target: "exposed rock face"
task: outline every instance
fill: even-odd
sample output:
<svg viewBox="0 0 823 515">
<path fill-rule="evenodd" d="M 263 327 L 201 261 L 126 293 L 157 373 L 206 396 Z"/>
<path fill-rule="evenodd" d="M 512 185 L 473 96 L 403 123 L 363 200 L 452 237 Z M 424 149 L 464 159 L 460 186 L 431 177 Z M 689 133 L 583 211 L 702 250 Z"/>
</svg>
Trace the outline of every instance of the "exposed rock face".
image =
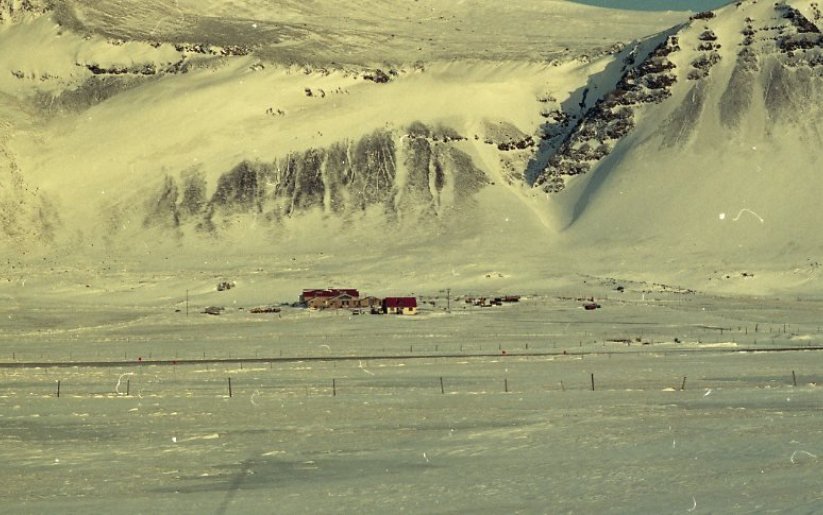
<svg viewBox="0 0 823 515">
<path fill-rule="evenodd" d="M 663 144 L 670 147 L 673 147 L 684 144 L 696 129 L 703 111 L 707 95 L 707 87 L 704 81 L 699 81 L 693 84 L 683 101 L 667 119 L 662 125 Z"/>
<path fill-rule="evenodd" d="M 823 17 L 818 6 L 811 3 L 811 19 L 791 5 L 776 2 L 770 9 L 772 15 L 760 20 L 745 17 L 744 2 L 738 2 L 739 12 L 727 12 L 727 16 L 740 16 L 740 39 L 732 39 L 727 27 L 711 11 L 692 16 L 690 30 L 672 34 L 637 64 L 634 52 L 625 58 L 624 74 L 615 88 L 585 111 L 570 132 L 561 130 L 570 123 L 569 113 L 545 111 L 544 115 L 558 131 L 544 135 L 544 139 L 564 138 L 551 144 L 553 151 L 545 168 L 533 176 L 533 186 L 549 193 L 563 191 L 571 177 L 592 171 L 634 127 L 637 113 L 648 104 L 668 102 L 677 84 L 689 88 L 678 96 L 683 99 L 659 126 L 663 145 L 672 147 L 685 144 L 696 131 L 702 116 L 708 109 L 717 108 L 722 126 L 730 129 L 739 127 L 757 95 L 761 94 L 770 120 L 797 123 L 804 117 L 821 110 L 817 107 L 823 100 L 823 77 L 818 70 L 823 66 L 823 35 L 818 24 Z M 722 44 L 735 45 L 739 49 L 728 83 L 720 85 L 722 93 L 718 105 L 709 105 L 709 91 L 718 86 L 711 72 L 721 61 Z M 679 68 L 670 58 L 681 50 L 681 46 L 689 51 L 678 58 Z"/>
<path fill-rule="evenodd" d="M 731 130 L 743 127 L 752 106 L 764 106 L 769 122 L 797 124 L 820 113 L 823 102 L 823 36 L 820 29 L 821 12 L 816 5 L 795 2 L 802 10 L 783 3 L 757 6 L 755 20 L 743 13 L 756 2 L 740 3 L 736 12 L 731 5 L 722 19 L 711 12 L 695 14 L 689 24 L 627 47 L 615 47 L 616 58 L 561 103 L 547 92 L 537 98 L 545 122 L 538 138 L 507 122 L 488 122 L 473 135 L 485 160 L 489 154 L 499 156 L 502 179 L 515 187 L 525 183 L 547 193 L 561 192 L 578 176 L 595 171 L 642 122 L 644 138 L 653 131 L 644 129 L 654 122 L 653 140 L 669 150 L 684 146 L 698 134 L 705 113 L 716 113 L 722 127 Z M 387 221 L 435 219 L 466 202 L 490 180 L 471 160 L 465 137 L 452 128 L 416 122 L 399 131 L 379 130 L 353 141 L 343 139 L 325 147 L 295 151 L 270 162 L 241 161 L 218 177 L 196 169 L 167 174 L 144 191 L 139 213 L 125 213 L 118 206 L 106 206 L 113 221 L 128 216 L 147 227 L 165 229 L 196 228 L 208 234 L 218 233 L 246 215 L 271 224 L 311 211 L 348 219 L 367 211 L 382 213 Z M 139 43 L 145 51 L 136 62 L 114 59 L 105 51 L 75 63 L 79 72 L 69 87 L 36 89 L 31 98 L 46 112 L 82 111 L 135 86 L 161 80 L 164 74 L 185 73 L 192 68 L 231 61 L 230 57 L 256 51 L 253 45 L 193 43 L 147 39 Z M 28 190 L 12 156 L 0 157 L 0 233 L 15 238 L 26 235 L 47 240 L 59 220 L 47 199 Z M 47 10 L 47 3 L 33 0 L 0 0 L 0 18 L 3 22 Z M 359 71 L 357 76 L 380 84 L 401 79 L 396 70 Z M 125 42 L 107 33 L 107 40 L 94 42 L 108 51 Z M 19 81 L 38 81 L 36 72 L 10 70 Z M 320 102 L 326 90 L 306 87 L 305 94 Z M 24 210 L 16 206 L 17 198 L 26 198 Z M 39 82 L 57 82 L 58 77 L 39 78 Z M 248 68 L 260 70 L 264 64 L 254 63 Z M 111 223 L 113 233 L 123 224 Z M 59 1 L 57 9 L 72 4 Z M 275 116 L 273 106 L 266 113 Z"/>
<path fill-rule="evenodd" d="M 175 49 L 184 54 L 196 54 L 216 56 L 241 56 L 251 54 L 251 49 L 245 46 L 239 45 L 216 46 L 203 43 L 175 43 Z"/>
<path fill-rule="evenodd" d="M 155 198 L 147 204 L 147 214 L 142 224 L 146 227 L 152 226 L 171 227 L 175 227 L 179 225 L 180 221 L 180 209 L 177 204 L 178 198 L 178 188 L 176 183 L 172 177 L 167 175 L 163 180 Z"/>
<path fill-rule="evenodd" d="M 470 200 L 471 196 L 491 181 L 476 167 L 469 156 L 454 146 L 454 142 L 464 139 L 452 129 L 414 123 L 402 136 L 382 129 L 353 142 L 339 142 L 328 147 L 289 154 L 271 163 L 243 161 L 220 177 L 210 198 L 206 194 L 208 184 L 203 174 L 195 169 L 182 172 L 179 182 L 167 175 L 146 201 L 145 226 L 178 227 L 192 221 L 200 231 L 217 232 L 229 225 L 238 215 L 253 214 L 273 222 L 311 210 L 347 217 L 374 207 L 382 209 L 388 220 L 415 219 L 435 217 Z"/>
<path fill-rule="evenodd" d="M 27 15 L 39 15 L 48 11 L 51 7 L 52 2 L 44 0 L 0 0 L 0 23 L 7 23 L 15 21 Z"/>
<path fill-rule="evenodd" d="M 635 109 L 644 104 L 661 102 L 671 95 L 671 87 L 677 80 L 674 63 L 669 59 L 669 55 L 680 50 L 678 36 L 668 36 L 639 63 L 635 66 L 635 55 L 627 55 L 625 72 L 614 90 L 599 100 L 582 117 L 577 125 L 568 135 L 549 161 L 548 165 L 535 179 L 534 186 L 548 192 L 557 192 L 563 190 L 569 177 L 589 172 L 597 163 L 611 152 L 615 144 L 634 128 Z"/>
<path fill-rule="evenodd" d="M 94 75 L 78 84 L 76 88 L 63 90 L 57 95 L 42 91 L 35 94 L 34 102 L 37 107 L 48 113 L 73 112 L 81 111 L 98 104 L 120 93 L 141 85 L 151 78 L 136 77 L 129 75 Z"/>
<path fill-rule="evenodd" d="M 725 127 L 730 128 L 739 126 L 743 117 L 750 107 L 753 101 L 756 76 L 760 69 L 757 57 L 752 53 L 740 53 L 728 84 L 721 98 L 719 113 L 721 122 Z"/>
<path fill-rule="evenodd" d="M 512 124 L 504 122 L 499 122 L 495 123 L 487 122 L 484 128 L 484 143 L 496 146 L 498 150 L 502 151 L 523 150 L 534 146 L 534 142 L 532 137 L 524 133 Z"/>
<path fill-rule="evenodd" d="M 184 66 L 184 60 L 173 63 L 167 63 L 164 67 L 159 67 L 151 63 L 131 66 L 114 66 L 104 68 L 97 64 L 88 64 L 84 66 L 94 75 L 156 75 L 162 73 L 174 73 L 187 71 Z"/>
<path fill-rule="evenodd" d="M 817 14 L 815 21 L 806 18 L 801 12 L 789 5 L 775 4 L 775 10 L 782 23 L 750 21 L 751 33 L 750 43 L 741 52 L 738 59 L 753 72 L 760 71 L 763 84 L 763 96 L 769 118 L 775 122 L 799 122 L 805 117 L 818 115 L 820 102 L 823 98 L 823 81 L 819 71 L 823 63 L 823 37 L 818 26 L 819 20 L 819 10 L 813 9 Z"/>
<path fill-rule="evenodd" d="M 203 173 L 194 168 L 181 173 L 182 191 L 182 195 L 178 207 L 181 218 L 190 218 L 202 212 L 207 203 L 206 188 L 207 190 L 207 183 Z"/>
<path fill-rule="evenodd" d="M 686 76 L 688 80 L 696 81 L 708 77 L 711 69 L 722 59 L 718 51 L 722 47 L 718 42 L 718 37 L 712 30 L 705 30 L 697 39 L 701 42 L 697 45 L 698 55 L 691 63 L 691 68 Z"/>
</svg>

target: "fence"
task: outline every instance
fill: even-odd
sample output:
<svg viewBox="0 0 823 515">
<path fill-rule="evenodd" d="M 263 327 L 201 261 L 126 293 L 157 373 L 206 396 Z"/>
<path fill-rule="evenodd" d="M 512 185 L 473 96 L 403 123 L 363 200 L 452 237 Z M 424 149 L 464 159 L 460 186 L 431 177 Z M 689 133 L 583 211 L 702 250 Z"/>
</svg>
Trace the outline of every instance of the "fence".
<svg viewBox="0 0 823 515">
<path fill-rule="evenodd" d="M 94 367 L 21 369 L 4 369 L 0 375 L 0 397 L 13 398 L 32 396 L 63 398 L 90 397 L 174 397 L 181 398 L 206 397 L 228 398 L 248 396 L 269 397 L 303 397 L 455 395 L 530 394 L 546 392 L 593 392 L 696 391 L 815 386 L 823 383 L 823 375 L 774 366 L 716 369 L 701 366 L 700 362 L 670 360 L 663 366 L 638 370 L 637 363 L 627 367 L 626 357 L 591 359 L 567 356 L 561 361 L 548 362 L 525 358 L 518 362 L 505 359 L 476 359 L 472 362 L 435 359 L 408 369 L 403 361 L 377 364 L 361 361 L 345 362 L 345 366 L 324 362 L 320 365 L 303 362 L 284 364 L 267 363 L 241 364 L 187 364 L 168 366 L 146 365 L 141 367 L 107 368 Z"/>
</svg>

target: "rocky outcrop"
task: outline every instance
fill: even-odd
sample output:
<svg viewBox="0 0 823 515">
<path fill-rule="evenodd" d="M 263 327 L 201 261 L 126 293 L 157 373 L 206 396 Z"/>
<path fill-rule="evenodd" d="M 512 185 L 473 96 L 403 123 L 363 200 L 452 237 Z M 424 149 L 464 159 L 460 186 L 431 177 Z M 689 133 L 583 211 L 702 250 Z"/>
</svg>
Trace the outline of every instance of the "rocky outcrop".
<svg viewBox="0 0 823 515">
<path fill-rule="evenodd" d="M 728 83 L 724 87 L 717 107 L 721 124 L 728 128 L 739 127 L 757 95 L 762 93 L 768 117 L 773 121 L 797 122 L 818 112 L 817 106 L 823 102 L 823 82 L 817 69 L 823 65 L 823 35 L 818 25 L 823 17 L 816 3 L 810 5 L 811 19 L 788 3 L 775 3 L 771 15 L 759 21 L 731 11 L 727 16 L 740 16 L 740 40 L 729 40 L 728 23 L 720 23 L 717 15 L 708 11 L 692 16 L 690 30 L 671 35 L 637 65 L 634 52 L 626 56 L 626 71 L 616 87 L 584 112 L 572 129 L 568 130 L 570 115 L 561 111 L 544 110 L 549 130 L 544 132 L 545 147 L 552 149 L 547 166 L 534 176 L 533 186 L 549 193 L 562 191 L 570 178 L 592 171 L 634 127 L 636 114 L 645 104 L 665 102 L 672 94 L 672 86 L 685 78 L 681 102 L 669 112 L 659 131 L 663 145 L 672 147 L 685 144 L 695 132 L 709 100 L 711 73 L 721 61 L 721 44 L 737 45 L 737 56 Z M 680 44 L 691 50 L 689 59 L 679 59 L 682 69 L 678 70 L 668 56 L 680 50 Z"/>
<path fill-rule="evenodd" d="M 314 148 L 288 154 L 272 162 L 243 161 L 219 177 L 212 194 L 207 196 L 208 182 L 200 170 L 189 170 L 182 173 L 179 180 L 166 175 L 145 201 L 144 226 L 174 228 L 192 224 L 201 231 L 217 234 L 239 217 L 250 215 L 273 223 L 313 210 L 346 218 L 376 207 L 384 212 L 387 220 L 401 221 L 405 219 L 422 220 L 436 218 L 470 200 L 472 196 L 490 182 L 485 173 L 478 169 L 467 154 L 455 147 L 455 143 L 465 139 L 452 129 L 440 126 L 432 127 L 416 122 L 402 134 L 379 130 L 356 141 L 342 141 L 325 148 Z"/>
<path fill-rule="evenodd" d="M 104 67 L 97 64 L 78 64 L 78 66 L 83 66 L 87 69 L 94 75 L 154 75 L 166 73 L 171 73 L 186 72 L 185 58 L 173 63 L 166 63 L 161 66 L 151 63 L 128 66 L 112 66 Z"/>
<path fill-rule="evenodd" d="M 812 21 L 807 18 L 798 10 L 788 5 L 780 4 L 774 7 L 788 23 L 779 29 L 776 35 L 777 45 L 786 58 L 783 63 L 794 67 L 807 65 L 812 66 L 818 66 L 823 65 L 823 54 L 821 50 L 823 46 L 823 35 L 819 27 Z M 815 10 L 817 16 L 819 16 L 819 10 Z"/>
<path fill-rule="evenodd" d="M 178 199 L 178 187 L 176 182 L 172 177 L 167 175 L 164 178 L 158 190 L 151 200 L 147 203 L 146 208 L 147 213 L 143 221 L 144 227 L 158 226 L 163 227 L 175 227 L 179 225 L 180 221 L 180 208 L 177 203 Z"/>
<path fill-rule="evenodd" d="M 384 84 L 390 82 L 391 79 L 389 74 L 388 74 L 381 69 L 376 69 L 375 71 L 369 72 L 364 73 L 363 78 L 365 80 L 369 80 L 378 84 Z M 396 75 L 396 72 L 393 73 Z"/>
<path fill-rule="evenodd" d="M 10 23 L 19 20 L 26 16 L 37 16 L 49 11 L 51 8 L 52 2 L 44 0 L 0 0 L 0 23 Z"/>
<path fill-rule="evenodd" d="M 807 33 L 812 33 L 819 34 L 821 31 L 812 21 L 807 18 L 797 9 L 787 4 L 775 4 L 775 8 L 782 13 L 784 18 L 790 21 L 797 31 L 797 32 L 802 34 Z M 819 20 L 819 10 L 815 4 L 814 7 Z"/>
<path fill-rule="evenodd" d="M 548 165 L 535 179 L 534 186 L 546 192 L 557 192 L 563 190 L 569 177 L 587 173 L 601 160 L 611 152 L 615 144 L 634 128 L 635 109 L 645 104 L 662 102 L 671 95 L 671 86 L 677 82 L 674 63 L 669 59 L 669 55 L 680 50 L 678 37 L 673 35 L 666 38 L 637 65 L 633 53 L 626 58 L 626 70 L 614 90 L 601 99 L 581 117 L 578 124 L 568 135 L 548 161 Z M 567 122 L 567 117 L 555 116 L 559 120 Z"/>
<path fill-rule="evenodd" d="M 818 106 L 823 98 L 823 81 L 820 77 L 819 69 L 823 64 L 823 35 L 817 25 L 819 18 L 817 14 L 812 21 L 792 6 L 780 3 L 774 6 L 777 23 L 773 20 L 757 21 L 748 19 L 744 34 L 745 38 L 732 79 L 733 83 L 746 82 L 745 75 L 758 73 L 762 76 L 764 101 L 769 118 L 775 122 L 799 123 L 803 118 L 817 116 Z M 813 6 L 812 12 L 819 14 L 819 9 Z"/>
<path fill-rule="evenodd" d="M 716 14 L 712 11 L 705 11 L 694 14 L 690 18 L 690 20 L 707 20 L 712 19 L 716 17 Z"/>
<path fill-rule="evenodd" d="M 194 217 L 203 212 L 206 207 L 208 202 L 207 195 L 207 182 L 202 171 L 196 168 L 184 171 L 181 175 L 182 191 L 182 197 L 177 205 L 177 209 L 179 213 L 178 219 L 189 219 Z"/>
<path fill-rule="evenodd" d="M 698 36 L 699 42 L 696 47 L 698 54 L 690 64 L 691 68 L 687 75 L 687 79 L 693 81 L 703 79 L 709 76 L 710 70 L 722 59 L 718 51 L 722 47 L 718 42 L 718 36 L 711 30 L 707 29 Z"/>
<path fill-rule="evenodd" d="M 204 43 L 176 43 L 174 46 L 177 51 L 184 54 L 196 54 L 214 56 L 244 56 L 250 54 L 252 50 L 248 47 L 243 45 L 228 45 L 224 46 L 212 45 Z"/>
<path fill-rule="evenodd" d="M 524 150 L 532 147 L 536 144 L 531 136 L 523 132 L 512 124 L 507 122 L 486 122 L 484 125 L 484 143 L 491 145 L 495 145 L 499 151 L 503 151 Z"/>
<path fill-rule="evenodd" d="M 756 77 L 760 69 L 759 60 L 756 54 L 744 46 L 739 55 L 727 86 L 721 98 L 719 109 L 720 121 L 725 127 L 730 128 L 739 126 L 743 117 L 753 102 Z"/>
<path fill-rule="evenodd" d="M 42 91 L 36 93 L 32 98 L 35 106 L 48 113 L 72 112 L 81 111 L 98 104 L 120 93 L 144 84 L 148 80 L 154 80 L 154 78 L 140 75 L 109 75 L 94 75 L 81 82 L 74 88 L 61 90 L 58 95 Z"/>
</svg>

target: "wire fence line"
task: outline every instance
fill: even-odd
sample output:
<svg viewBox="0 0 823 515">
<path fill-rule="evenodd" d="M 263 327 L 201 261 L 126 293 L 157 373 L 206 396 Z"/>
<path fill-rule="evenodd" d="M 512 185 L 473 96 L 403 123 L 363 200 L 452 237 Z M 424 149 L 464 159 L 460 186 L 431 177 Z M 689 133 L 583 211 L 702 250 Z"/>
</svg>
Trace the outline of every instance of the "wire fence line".
<svg viewBox="0 0 823 515">
<path fill-rule="evenodd" d="M 804 341 L 802 345 L 750 346 L 627 345 L 621 344 L 573 349 L 506 350 L 502 345 L 487 352 L 443 352 L 437 344 L 423 350 L 413 348 L 394 354 L 370 353 L 370 349 L 351 349 L 351 354 L 216 358 L 178 359 L 148 359 L 73 361 L 17 361 L 0 363 L 0 398 L 39 397 L 128 397 L 145 395 L 171 398 L 244 396 L 257 398 L 417 395 L 485 395 L 514 393 L 535 394 L 546 392 L 706 391 L 712 389 L 815 387 L 823 381 L 814 369 L 823 369 L 823 346 Z"/>
<path fill-rule="evenodd" d="M 670 347 L 679 349 L 690 346 L 732 344 L 745 348 L 761 349 L 784 348 L 814 348 L 823 345 L 823 335 L 819 326 L 780 324 L 729 325 L 725 326 L 695 325 L 671 327 L 655 323 L 604 321 L 596 322 L 617 327 L 643 325 L 651 328 L 637 333 L 627 332 L 622 328 L 579 333 L 575 335 L 537 332 L 496 332 L 494 326 L 467 339 L 457 337 L 445 330 L 442 334 L 426 334 L 388 333 L 363 339 L 362 334 L 355 339 L 357 350 L 348 351 L 350 340 L 329 334 L 296 334 L 274 335 L 269 339 L 247 336 L 218 344 L 207 339 L 179 341 L 153 341 L 130 337 L 124 340 L 48 342 L 46 346 L 16 344 L 12 339 L 4 338 L 4 346 L 9 350 L 0 356 L 0 367 L 12 366 L 16 363 L 29 363 L 46 366 L 51 362 L 76 362 L 90 366 L 95 362 L 181 361 L 255 359 L 272 360 L 281 359 L 313 359 L 358 358 L 358 353 L 392 356 L 426 354 L 458 355 L 463 354 L 487 354 L 497 352 L 521 353 L 594 352 L 605 350 Z M 574 325 L 594 324 L 594 321 L 585 322 L 575 321 Z M 573 322 L 566 321 L 557 325 L 567 326 Z"/>
<path fill-rule="evenodd" d="M 155 375 L 142 376 L 128 372 L 120 374 L 116 381 L 100 376 L 84 376 L 79 369 L 73 374 L 44 374 L 37 377 L 0 377 L 0 398 L 41 397 L 68 398 L 89 397 L 123 397 L 220 398 L 249 397 L 256 399 L 290 397 L 331 397 L 350 396 L 373 397 L 383 396 L 527 394 L 559 392 L 642 392 L 667 391 L 671 392 L 779 388 L 816 388 L 823 383 L 823 374 L 787 370 L 783 373 L 749 371 L 745 374 L 725 377 L 664 374 L 648 374 L 644 376 L 632 376 L 606 371 L 602 373 L 577 371 L 561 374 L 535 374 L 437 375 L 400 377 L 368 375 L 369 370 L 364 368 L 363 378 L 348 374 L 299 377 L 279 377 L 276 373 L 269 377 L 237 375 L 238 370 L 229 371 L 215 370 L 207 373 L 206 377 Z"/>
<path fill-rule="evenodd" d="M 793 345 L 760 345 L 738 346 L 733 342 L 727 347 L 674 345 L 670 346 L 617 344 L 608 348 L 591 345 L 559 349 L 554 347 L 549 350 L 530 350 L 528 344 L 519 350 L 501 345 L 489 352 L 475 351 L 462 346 L 455 352 L 437 346 L 410 348 L 408 352 L 394 353 L 390 352 L 337 354 L 324 353 L 285 355 L 281 352 L 277 355 L 246 357 L 229 353 L 224 357 L 208 357 L 205 352 L 193 358 L 165 358 L 155 359 L 150 355 L 144 359 L 142 355 L 130 360 L 126 354 L 123 359 L 79 360 L 51 360 L 41 359 L 25 360 L 22 355 L 14 354 L 12 361 L 0 361 L 0 368 L 66 368 L 83 367 L 96 368 L 193 365 L 208 364 L 263 364 L 284 363 L 397 360 L 503 358 L 576 357 L 580 358 L 631 354 L 636 355 L 655 355 L 701 353 L 770 353 L 816 351 L 823 350 L 823 345 L 809 341 Z"/>
</svg>

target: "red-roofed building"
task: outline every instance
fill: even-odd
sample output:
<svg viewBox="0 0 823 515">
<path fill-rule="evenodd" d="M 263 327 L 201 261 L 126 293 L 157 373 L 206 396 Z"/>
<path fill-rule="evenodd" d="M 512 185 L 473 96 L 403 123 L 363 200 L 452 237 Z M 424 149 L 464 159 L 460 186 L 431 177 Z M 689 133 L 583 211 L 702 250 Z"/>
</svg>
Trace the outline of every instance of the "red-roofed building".
<svg viewBox="0 0 823 515">
<path fill-rule="evenodd" d="M 314 305 L 310 307 L 328 307 L 331 300 L 336 297 L 346 296 L 346 300 L 352 300 L 357 301 L 361 295 L 357 289 L 304 289 L 299 298 L 299 302 L 307 306 Z"/>
<path fill-rule="evenodd" d="M 388 297 L 383 300 L 383 311 L 388 314 L 392 314 L 415 315 L 417 312 L 417 302 L 415 297 Z"/>
</svg>

